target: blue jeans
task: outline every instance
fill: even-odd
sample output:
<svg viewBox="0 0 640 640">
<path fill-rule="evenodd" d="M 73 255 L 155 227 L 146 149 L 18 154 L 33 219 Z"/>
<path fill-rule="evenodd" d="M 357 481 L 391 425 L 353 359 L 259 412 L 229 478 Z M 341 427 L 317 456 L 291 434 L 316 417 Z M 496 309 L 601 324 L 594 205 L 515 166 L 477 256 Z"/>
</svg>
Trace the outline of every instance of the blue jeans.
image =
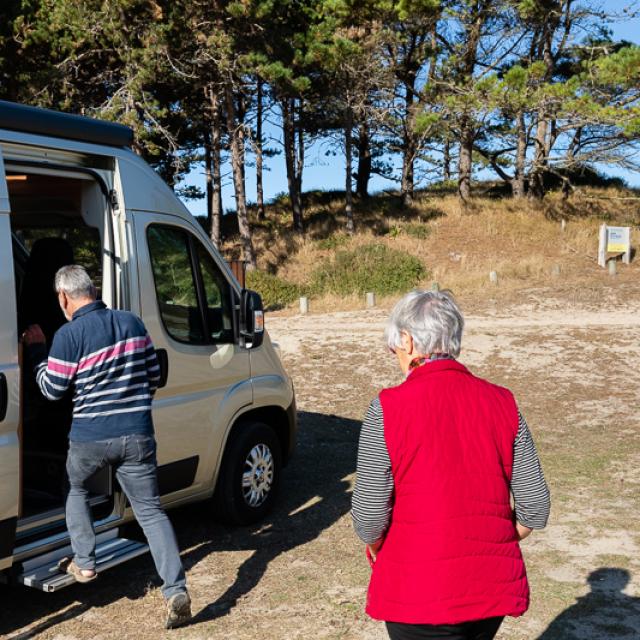
<svg viewBox="0 0 640 640">
<path fill-rule="evenodd" d="M 84 486 L 90 476 L 108 463 L 116 469 L 116 476 L 131 505 L 135 516 L 146 536 L 157 571 L 163 581 L 162 592 L 167 599 L 178 593 L 186 591 L 186 581 L 173 528 L 168 518 L 161 507 L 157 479 L 156 443 L 153 436 L 139 435 L 128 435 L 106 440 L 87 442 L 70 441 L 66 467 L 70 487 L 66 501 L 66 518 L 76 565 L 82 569 L 94 570 L 96 541 L 89 501 L 89 492 Z"/>
</svg>

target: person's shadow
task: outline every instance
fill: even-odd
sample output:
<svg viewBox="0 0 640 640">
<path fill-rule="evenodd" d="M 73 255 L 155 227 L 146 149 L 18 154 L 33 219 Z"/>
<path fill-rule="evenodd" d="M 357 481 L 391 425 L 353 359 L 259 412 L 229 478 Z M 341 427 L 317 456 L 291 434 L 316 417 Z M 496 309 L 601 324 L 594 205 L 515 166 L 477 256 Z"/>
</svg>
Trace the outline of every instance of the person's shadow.
<svg viewBox="0 0 640 640">
<path fill-rule="evenodd" d="M 273 558 L 313 540 L 350 510 L 351 494 L 347 477 L 355 471 L 360 422 L 334 415 L 299 412 L 298 446 L 295 455 L 283 473 L 279 499 L 273 512 L 258 524 L 246 527 L 233 527 L 216 524 L 210 502 L 199 503 L 170 512 L 181 549 L 191 549 L 181 555 L 189 579 L 189 569 L 211 553 L 251 549 L 252 554 L 239 565 L 234 582 L 219 596 L 195 614 L 193 625 L 226 615 L 242 597 L 257 586 Z M 56 593 L 46 594 L 18 586 L 2 588 L 3 614 L 0 618 L 0 636 L 19 629 L 24 630 L 12 638 L 30 638 L 70 618 L 81 615 L 91 608 L 108 606 L 121 598 L 134 599 L 144 597 L 150 584 L 161 585 L 148 554 L 103 573 L 95 584 L 73 586 Z M 353 544 L 357 544 L 354 533 Z"/>
<path fill-rule="evenodd" d="M 600 640 L 627 639 L 640 639 L 640 598 L 630 596 L 622 592 L 630 580 L 630 575 L 627 570 L 618 568 L 599 568 L 591 573 L 587 579 L 591 589 L 589 593 L 577 599 L 576 603 L 561 613 L 538 638 L 538 640 L 585 640 L 591 638 Z"/>
</svg>

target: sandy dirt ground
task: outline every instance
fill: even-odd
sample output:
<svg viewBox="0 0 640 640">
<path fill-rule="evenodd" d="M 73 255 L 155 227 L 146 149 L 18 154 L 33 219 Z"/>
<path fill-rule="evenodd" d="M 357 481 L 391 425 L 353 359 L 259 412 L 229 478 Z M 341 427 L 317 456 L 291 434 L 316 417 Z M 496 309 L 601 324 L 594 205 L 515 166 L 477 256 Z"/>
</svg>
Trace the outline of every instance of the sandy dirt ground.
<svg viewBox="0 0 640 640">
<path fill-rule="evenodd" d="M 295 382 L 299 409 L 298 453 L 284 472 L 281 500 L 273 514 L 258 526 L 235 529 L 214 524 L 207 503 L 172 512 L 192 591 L 195 619 L 192 626 L 169 633 L 162 629 L 162 600 L 149 556 L 103 574 L 97 583 L 45 594 L 22 588 L 1 587 L 0 635 L 14 639 L 36 637 L 70 640 L 94 638 L 291 639 L 331 638 L 381 640 L 386 637 L 383 626 L 363 614 L 369 568 L 353 532 L 349 512 L 360 423 L 370 400 L 385 386 L 401 382 L 392 357 L 385 352 L 382 333 L 388 309 L 301 315 L 268 316 L 268 328 Z M 561 298 L 539 290 L 508 304 L 491 301 L 462 304 L 468 315 L 461 360 L 477 374 L 512 388 L 533 432 L 552 493 L 552 515 L 548 527 L 523 543 L 532 590 L 532 607 L 523 618 L 506 620 L 498 636 L 499 640 L 628 640 L 640 638 L 640 534 L 637 523 L 640 495 L 640 288 L 630 286 L 603 296 L 573 292 Z"/>
</svg>

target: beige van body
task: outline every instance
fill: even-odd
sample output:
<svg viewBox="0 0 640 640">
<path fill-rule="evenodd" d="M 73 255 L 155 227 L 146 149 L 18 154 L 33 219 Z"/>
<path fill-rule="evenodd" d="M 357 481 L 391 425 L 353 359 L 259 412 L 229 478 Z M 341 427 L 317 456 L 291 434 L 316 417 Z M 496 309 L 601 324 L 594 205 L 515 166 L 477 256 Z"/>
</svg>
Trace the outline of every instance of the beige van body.
<svg viewBox="0 0 640 640">
<path fill-rule="evenodd" d="M 89 261 L 100 286 L 102 300 L 110 307 L 129 310 L 142 317 L 161 359 L 165 381 L 153 400 L 153 416 L 158 446 L 159 482 L 163 505 L 170 507 L 214 497 L 212 511 L 235 523 L 255 522 L 273 506 L 281 471 L 295 447 L 296 423 L 293 385 L 266 333 L 261 332 L 262 306 L 256 293 L 244 292 L 200 225 L 158 175 L 130 149 L 131 131 L 118 125 L 0 102 L 0 403 L 0 570 L 5 578 L 50 591 L 68 585 L 67 578 L 48 579 L 52 564 L 69 546 L 62 505 L 64 493 L 56 484 L 63 474 L 65 411 L 45 406 L 34 394 L 19 343 L 19 333 L 38 311 L 24 311 L 49 293 L 28 290 L 39 277 L 31 249 L 55 236 L 73 245 L 76 262 Z M 122 539 L 120 533 L 133 516 L 108 469 L 96 478 L 92 497 L 101 546 L 112 551 L 103 568 L 116 564 L 113 549 L 124 549 L 120 561 L 146 551 L 144 544 Z"/>
</svg>

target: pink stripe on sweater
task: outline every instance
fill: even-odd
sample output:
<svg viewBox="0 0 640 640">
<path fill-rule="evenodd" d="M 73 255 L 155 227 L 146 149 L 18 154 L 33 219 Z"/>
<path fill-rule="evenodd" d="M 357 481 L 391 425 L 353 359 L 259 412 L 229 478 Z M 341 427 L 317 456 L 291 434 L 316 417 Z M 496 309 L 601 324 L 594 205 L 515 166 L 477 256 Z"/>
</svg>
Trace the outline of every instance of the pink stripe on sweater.
<svg viewBox="0 0 640 640">
<path fill-rule="evenodd" d="M 127 340 L 113 348 L 107 349 L 97 355 L 81 360 L 81 364 L 78 368 L 78 373 L 83 372 L 93 367 L 97 364 L 103 364 L 111 361 L 118 357 L 147 346 L 147 339 L 143 337 Z"/>
<path fill-rule="evenodd" d="M 61 364 L 53 361 L 49 358 L 47 365 L 48 370 L 62 375 L 66 377 L 71 377 L 75 374 L 77 369 L 77 365 L 70 366 Z"/>
</svg>

